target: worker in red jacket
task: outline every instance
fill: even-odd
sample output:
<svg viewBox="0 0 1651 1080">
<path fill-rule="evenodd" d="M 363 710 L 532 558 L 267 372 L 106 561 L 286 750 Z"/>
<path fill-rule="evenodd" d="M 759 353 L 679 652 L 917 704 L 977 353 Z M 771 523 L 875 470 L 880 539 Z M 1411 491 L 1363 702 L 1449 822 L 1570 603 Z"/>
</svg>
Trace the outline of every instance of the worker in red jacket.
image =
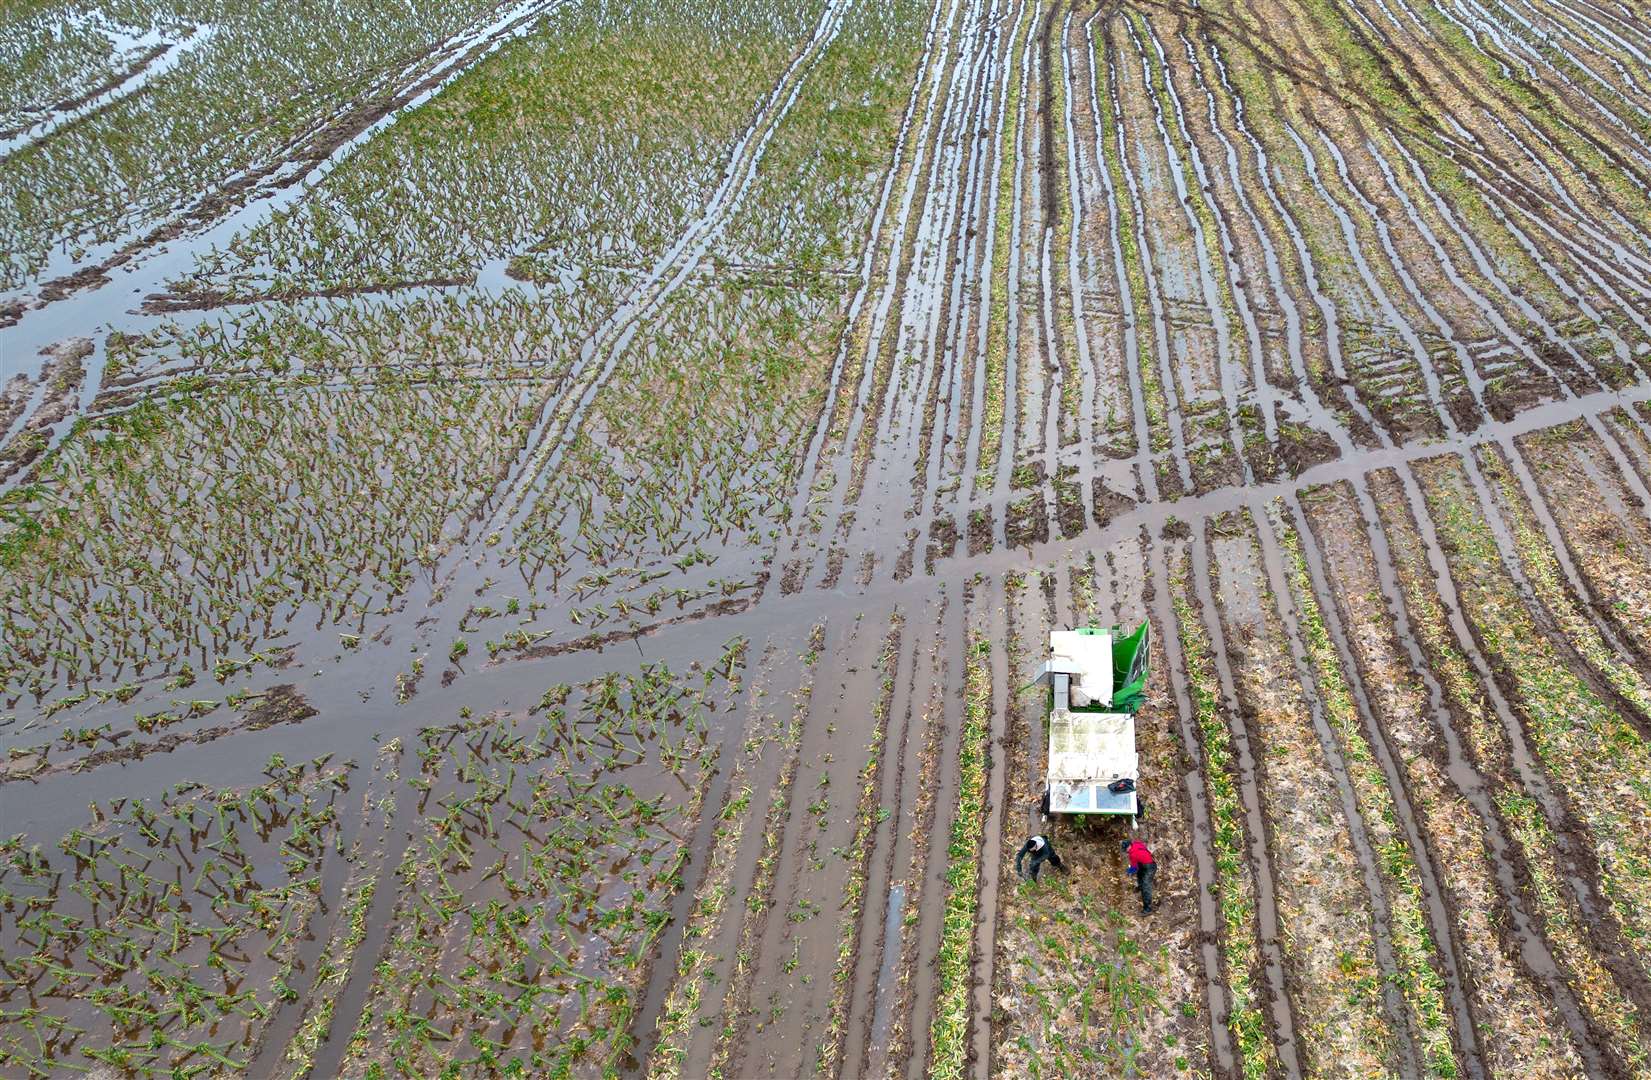
<svg viewBox="0 0 1651 1080">
<path fill-rule="evenodd" d="M 1156 871 L 1155 859 L 1147 845 L 1138 839 L 1124 841 L 1122 847 L 1129 864 L 1126 872 L 1134 877 L 1142 899 L 1143 913 L 1150 913 L 1153 909 L 1152 895 L 1153 883 Z"/>
</svg>

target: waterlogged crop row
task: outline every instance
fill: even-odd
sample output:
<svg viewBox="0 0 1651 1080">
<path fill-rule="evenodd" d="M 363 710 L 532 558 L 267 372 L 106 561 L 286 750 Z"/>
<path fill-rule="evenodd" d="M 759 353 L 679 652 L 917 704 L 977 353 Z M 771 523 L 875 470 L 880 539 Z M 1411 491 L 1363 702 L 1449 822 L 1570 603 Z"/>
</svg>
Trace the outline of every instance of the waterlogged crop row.
<svg viewBox="0 0 1651 1080">
<path fill-rule="evenodd" d="M 199 388 L 170 400 L 151 400 L 83 427 L 50 460 L 37 481 L 5 498 L 3 612 L 0 640 L 0 684 L 9 703 L 27 696 L 34 704 L 69 689 L 165 676 L 187 686 L 200 674 L 283 646 L 299 612 L 358 636 L 368 620 L 398 606 L 422 563 L 429 563 L 500 472 L 524 418 L 523 391 L 509 382 L 417 382 L 387 379 L 362 390 L 305 383 L 285 387 L 252 380 Z"/>
<path fill-rule="evenodd" d="M 1539 401 L 1624 385 L 1643 377 L 1642 355 L 1651 332 L 1633 299 L 1646 287 L 1637 261 L 1631 284 L 1603 266 L 1644 247 L 1643 188 L 1582 182 L 1571 158 L 1644 164 L 1630 126 L 1615 125 L 1588 153 L 1551 135 L 1593 107 L 1585 96 L 1559 95 L 1541 121 L 1509 110 L 1502 85 L 1441 87 L 1428 64 L 1390 64 L 1353 12 L 1321 5 L 1280 2 L 1257 10 L 1240 6 L 1195 31 L 1166 17 L 1099 18 L 1086 29 L 1093 45 L 1068 32 L 1065 50 L 1092 49 L 1093 63 L 1065 65 L 1091 82 L 1073 101 L 1080 158 L 1097 162 L 1086 201 L 1096 239 L 1088 248 L 1102 302 L 1134 316 L 1117 324 L 1126 380 L 1134 379 L 1163 490 L 1190 482 L 1200 490 L 1233 482 L 1236 467 L 1295 470 L 1359 444 L 1412 439 L 1505 419 Z M 1494 162 L 1461 153 L 1436 137 L 1416 101 L 1455 100 L 1466 93 L 1496 148 Z M 1319 55 L 1361 88 L 1359 98 L 1337 97 L 1316 80 L 1289 77 L 1293 56 Z M 1406 39 L 1412 54 L 1456 71 L 1455 41 Z M 1305 413 L 1278 405 L 1284 395 L 1303 402 Z M 1482 83 L 1483 72 L 1468 63 L 1459 72 Z M 1093 407 L 1115 408 L 1109 390 Z"/>
<path fill-rule="evenodd" d="M 599 398 L 585 427 L 572 437 L 563 460 L 512 531 L 513 549 L 528 580 L 554 590 L 566 577 L 576 596 L 620 592 L 605 586 L 616 581 L 630 594 L 607 602 L 656 612 L 659 602 L 648 600 L 653 579 L 679 577 L 731 544 L 760 548 L 775 539 L 801 454 L 797 436 L 819 396 L 819 358 L 831 345 L 819 328 L 820 305 L 832 301 L 801 288 L 771 288 L 733 280 L 714 290 L 696 288 L 679 294 L 644 339 L 632 342 L 622 367 Z"/>
<path fill-rule="evenodd" d="M 641 270 L 653 264 L 708 202 L 759 103 L 814 28 L 820 2 L 646 6 L 624 3 L 567 5 L 541 18 L 534 32 L 513 43 L 357 153 L 304 198 L 202 260 L 195 274 L 216 289 L 242 293 L 421 280 L 465 271 L 484 261 L 532 252 L 538 274 L 577 272 L 604 264 Z"/>
<path fill-rule="evenodd" d="M 566 370 L 576 343 L 605 313 L 618 284 L 615 276 L 601 275 L 574 283 L 514 284 L 495 290 L 470 284 L 411 288 L 383 297 L 316 297 L 195 314 L 177 313 L 136 332 L 110 334 L 102 382 L 107 391 L 93 403 L 94 413 L 146 395 L 188 392 L 227 378 L 256 376 L 277 386 L 303 386 L 305 376 L 338 384 L 352 378 L 368 385 L 381 378 L 414 381 L 512 380 L 551 387 Z M 167 381 L 199 376 L 189 384 Z"/>
<path fill-rule="evenodd" d="M 989 662 L 991 643 L 977 636 L 970 636 L 965 657 L 964 719 L 959 756 L 960 782 L 956 813 L 946 853 L 949 866 L 946 876 L 947 889 L 939 955 L 939 982 L 930 1034 L 931 1044 L 930 1075 L 945 1080 L 961 1080 L 966 1060 L 973 988 L 971 979 L 980 884 L 979 847 L 984 829 L 987 748 L 993 695 Z"/>
<path fill-rule="evenodd" d="M 54 250 L 71 257 L 137 235 L 237 174 L 270 167 L 299 152 L 325 152 L 328 125 L 357 107 L 370 108 L 421 71 L 424 58 L 494 9 L 491 0 L 447 0 L 389 11 L 373 3 L 342 3 L 328 8 L 325 33 L 317 33 L 314 13 L 299 6 L 272 6 L 241 0 L 218 2 L 123 0 L 101 6 L 96 20 L 80 16 L 66 4 L 9 6 L 0 23 L 0 39 L 22 63 L 7 78 L 67 62 L 75 73 L 59 72 L 57 80 L 68 101 L 92 93 L 130 68 L 108 69 L 97 35 L 109 40 L 111 50 L 132 38 L 154 33 L 159 43 L 174 42 L 162 75 L 135 75 L 144 85 L 85 118 L 17 148 L 0 166 L 0 288 L 17 288 L 43 269 Z M 53 61 L 57 40 L 40 32 L 41 21 L 74 26 L 80 60 Z M 32 104 L 37 87 L 12 82 L 0 91 L 12 109 Z"/>
<path fill-rule="evenodd" d="M 409 783 L 418 824 L 392 879 L 399 892 L 386 951 L 352 1032 L 334 1031 L 350 1042 L 344 1070 L 354 1075 L 427 1076 L 451 1067 L 508 1070 L 544 1075 L 608 1069 L 634 1044 L 634 1023 L 654 944 L 667 923 L 716 755 L 708 743 L 707 715 L 719 697 L 738 688 L 745 646 L 736 640 L 702 672 L 677 675 L 655 666 L 634 675 L 611 675 L 579 688 L 553 687 L 526 716 L 474 718 L 448 728 L 426 730 L 409 747 Z"/>
<path fill-rule="evenodd" d="M 572 594 L 580 627 L 659 617 L 702 599 L 735 596 L 757 583 L 757 564 L 786 526 L 808 436 L 823 401 L 854 283 L 843 271 L 869 225 L 872 201 L 912 59 L 913 5 L 854 10 L 820 54 L 766 145 L 756 177 L 694 275 L 623 341 L 611 371 L 602 376 L 583 424 L 556 450 L 556 468 L 538 479 L 528 503 L 507 533 L 506 554 L 531 586 Z"/>
<path fill-rule="evenodd" d="M 103 1065 L 147 1075 L 245 1069 L 272 1014 L 296 992 L 298 951 L 322 894 L 321 868 L 339 842 L 354 768 L 320 761 L 290 765 L 277 756 L 267 764 L 264 780 L 249 788 L 213 789 L 193 782 L 176 785 L 156 800 L 118 799 L 92 807 L 92 819 L 48 846 L 17 835 L 0 844 L 0 1066 L 20 1075 L 45 1075 Z"/>
</svg>

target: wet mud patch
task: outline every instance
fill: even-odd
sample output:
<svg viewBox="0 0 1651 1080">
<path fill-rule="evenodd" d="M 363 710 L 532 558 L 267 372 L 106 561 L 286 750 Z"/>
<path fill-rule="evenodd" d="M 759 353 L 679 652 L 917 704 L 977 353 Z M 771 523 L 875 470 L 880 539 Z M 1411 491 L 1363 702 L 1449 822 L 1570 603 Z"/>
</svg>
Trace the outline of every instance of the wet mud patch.
<svg viewBox="0 0 1651 1080">
<path fill-rule="evenodd" d="M 1256 746 L 1258 798 L 1265 819 L 1269 861 L 1274 875 L 1288 986 L 1307 1068 L 1318 1062 L 1364 1062 L 1363 1068 L 1378 1071 L 1398 1068 L 1403 1034 L 1385 1012 L 1378 989 L 1387 974 L 1379 967 L 1372 905 L 1360 867 L 1360 855 L 1337 789 L 1337 783 L 1311 718 L 1320 705 L 1308 697 L 1315 687 L 1299 682 L 1277 606 L 1281 598 L 1275 590 L 1255 532 L 1272 524 L 1247 515 L 1228 515 L 1212 523 L 1211 562 L 1216 569 L 1217 597 L 1243 728 Z"/>
<path fill-rule="evenodd" d="M 1081 485 L 1074 478 L 1079 471 L 1076 466 L 1062 465 L 1052 482 L 1055 494 L 1056 516 L 1062 539 L 1072 539 L 1081 534 L 1087 527 L 1086 515 Z"/>
<path fill-rule="evenodd" d="M 1313 425 L 1281 420 L 1279 427 L 1278 459 L 1286 476 L 1297 477 L 1315 466 L 1336 460 L 1341 452 L 1334 440 L 1326 433 Z"/>
<path fill-rule="evenodd" d="M 1091 491 L 1096 525 L 1105 528 L 1115 517 L 1129 512 L 1137 506 L 1137 501 L 1128 495 L 1112 490 L 1103 478 L 1095 477 L 1091 485 Z"/>
<path fill-rule="evenodd" d="M 1599 873 L 1599 864 L 1587 852 L 1592 841 L 1571 817 L 1561 789 L 1564 773 L 1549 771 L 1555 761 L 1535 758 L 1544 742 L 1521 701 L 1526 688 L 1510 673 L 1500 649 L 1509 624 L 1504 621 L 1488 633 L 1483 621 L 1487 582 L 1496 581 L 1500 561 L 1486 523 L 1474 513 L 1472 497 L 1458 487 L 1454 497 L 1440 498 L 1443 477 L 1465 484 L 1451 458 L 1435 459 L 1418 469 L 1425 496 L 1386 470 L 1373 476 L 1372 493 L 1396 556 L 1407 607 L 1421 636 L 1452 715 L 1453 726 L 1444 732 L 1453 773 L 1467 760 L 1486 782 L 1462 789 L 1478 811 L 1508 921 L 1503 924 L 1504 946 L 1518 944 L 1518 955 L 1567 1031 L 1578 1066 L 1597 1071 L 1621 1068 L 1622 1053 L 1610 1028 L 1637 1022 L 1621 1005 L 1617 985 L 1601 966 L 1601 957 L 1578 938 L 1584 927 L 1577 905 Z M 1532 648 L 1540 648 L 1541 635 L 1514 606 L 1510 583 L 1503 577 L 1500 618 L 1524 624 Z M 1422 566 L 1449 566 L 1450 579 L 1441 579 L 1433 592 L 1420 576 Z M 1560 664 L 1539 676 L 1551 688 L 1569 679 Z"/>
<path fill-rule="evenodd" d="M 1010 502 L 1006 509 L 1005 528 L 1005 542 L 1010 548 L 1025 547 L 1048 542 L 1050 532 L 1045 499 L 1042 492 L 1035 492 Z"/>
<path fill-rule="evenodd" d="M 40 387 L 40 400 L 20 430 L 13 434 L 11 429 L 25 408 L 32 393 L 28 379 L 20 372 L 8 382 L 0 409 L 0 479 L 2 484 L 26 470 L 47 448 L 52 431 L 78 409 L 78 393 L 86 377 L 86 361 L 96 349 L 93 340 L 74 336 L 41 351 L 45 361 L 36 384 Z"/>
<path fill-rule="evenodd" d="M 933 575 L 936 562 L 940 560 L 948 560 L 954 558 L 960 537 L 956 522 L 951 515 L 944 515 L 931 522 L 929 529 L 929 539 L 925 549 L 924 573 L 929 575 Z"/>
<path fill-rule="evenodd" d="M 172 710 L 135 716 L 133 726 L 116 728 L 113 721 L 96 726 L 72 726 L 66 721 L 56 737 L 42 744 L 8 747 L 6 761 L 0 764 L 0 784 L 19 779 L 38 781 L 57 773 L 88 771 L 108 765 L 133 763 L 155 754 L 164 754 L 188 745 L 203 745 L 238 733 L 258 731 L 282 724 L 295 724 L 318 714 L 291 683 L 256 691 L 237 691 L 221 703 L 242 715 L 235 723 L 198 724 L 194 721 L 216 717 L 221 705 L 217 699 L 174 700 Z M 169 730 L 179 724 L 187 730 Z M 69 751 L 67 758 L 57 751 Z"/>
<path fill-rule="evenodd" d="M 971 557 L 991 551 L 994 546 L 994 519 L 992 510 L 988 507 L 979 507 L 970 511 L 968 519 L 968 553 Z"/>
</svg>

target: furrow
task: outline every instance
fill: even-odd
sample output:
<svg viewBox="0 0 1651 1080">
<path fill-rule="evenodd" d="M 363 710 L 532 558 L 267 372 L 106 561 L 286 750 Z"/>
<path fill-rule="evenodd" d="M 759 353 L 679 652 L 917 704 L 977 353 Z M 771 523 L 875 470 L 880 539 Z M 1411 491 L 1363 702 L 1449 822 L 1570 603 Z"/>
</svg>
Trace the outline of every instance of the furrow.
<svg viewBox="0 0 1651 1080">
<path fill-rule="evenodd" d="M 1146 234 L 1144 208 L 1136 172 L 1132 165 L 1132 143 L 1126 134 L 1115 43 L 1111 32 L 1105 33 L 1107 82 L 1104 95 L 1112 113 L 1113 148 L 1106 153 L 1109 166 L 1124 181 L 1116 186 L 1127 192 L 1130 223 L 1124 261 L 1126 269 L 1132 272 L 1131 285 L 1143 292 L 1151 315 L 1152 342 L 1155 364 L 1142 364 L 1143 373 L 1153 368 L 1159 394 L 1164 400 L 1164 413 L 1159 430 L 1167 426 L 1176 493 L 1191 493 L 1195 488 L 1187 446 L 1181 394 L 1169 350 L 1168 321 L 1157 283 L 1153 257 Z M 1150 443 L 1150 427 L 1138 434 L 1144 443 Z M 1110 31 L 1110 19 L 1102 28 Z"/>
<path fill-rule="evenodd" d="M 1230 656 L 1237 655 L 1229 647 L 1213 585 L 1211 540 L 1208 535 L 1190 542 L 1192 589 L 1202 613 L 1203 628 L 1210 641 L 1210 654 L 1233 747 L 1243 818 L 1245 853 L 1255 885 L 1256 930 L 1267 993 L 1267 1014 L 1278 1065 L 1287 1077 L 1298 1078 L 1304 1074 L 1297 1038 L 1296 1006 L 1287 986 L 1286 966 L 1267 822 L 1262 802 L 1255 740 L 1241 703 Z"/>
<path fill-rule="evenodd" d="M 1394 916 L 1378 869 L 1376 852 L 1351 778 L 1349 765 L 1331 728 L 1325 679 L 1316 677 L 1303 633 L 1302 618 L 1292 593 L 1278 535 L 1284 531 L 1287 543 L 1296 539 L 1279 520 L 1275 503 L 1263 509 L 1251 524 L 1259 540 L 1261 562 L 1272 603 L 1266 617 L 1276 614 L 1281 619 L 1296 677 L 1306 701 L 1313 731 L 1336 790 L 1343 820 L 1364 884 L 1371 920 L 1376 961 L 1381 974 L 1383 1004 L 1393 1035 L 1401 1042 L 1397 1070 L 1407 1075 L 1419 1075 L 1422 1069 L 1419 1036 L 1401 992 L 1399 962 L 1396 958 Z M 1344 937 L 1341 944 L 1344 951 L 1349 943 Z"/>
<path fill-rule="evenodd" d="M 1241 426 L 1240 379 L 1229 316 L 1237 307 L 1230 273 L 1222 253 L 1234 250 L 1223 220 L 1211 211 L 1205 194 L 1210 188 L 1201 155 L 1187 130 L 1185 114 L 1172 82 L 1162 44 L 1145 19 L 1125 21 L 1142 64 L 1142 79 L 1152 103 L 1154 123 L 1158 131 L 1176 197 L 1189 229 L 1200 297 L 1215 334 L 1215 363 L 1232 454 L 1246 483 L 1255 477 Z M 1267 381 L 1254 356 L 1256 379 L 1250 387 L 1251 395 L 1261 397 L 1263 413 L 1270 416 L 1271 410 L 1265 398 Z M 1211 213 L 1220 235 L 1211 237 L 1198 209 Z M 1180 141 L 1172 137 L 1165 104 L 1173 114 Z M 1267 443 L 1275 442 L 1276 432 L 1267 432 Z M 1222 264 L 1219 282 L 1213 262 Z M 1149 54 L 1143 36 L 1152 44 Z M 1188 161 L 1181 160 L 1184 146 Z"/>
<path fill-rule="evenodd" d="M 1471 759 L 1465 755 L 1454 730 L 1447 732 L 1453 768 L 1474 769 L 1465 762 L 1476 761 L 1478 771 L 1497 767 L 1487 756 L 1505 752 L 1521 789 L 1530 792 L 1550 818 L 1559 812 L 1555 797 L 1531 754 L 1522 729 L 1466 623 L 1450 572 L 1411 468 L 1400 470 L 1390 493 L 1401 500 L 1419 550 L 1437 585 L 1439 605 L 1449 641 L 1438 643 L 1460 659 L 1473 681 L 1472 691 L 1458 687 L 1456 694 L 1477 693 L 1496 722 L 1499 734 L 1468 728 L 1474 743 Z M 1520 944 L 1522 963 L 1543 980 L 1584 1063 L 1591 1072 L 1604 1068 L 1604 1053 L 1552 950 L 1519 893 L 1514 869 L 1515 849 L 1484 779 L 1475 776 L 1463 790 L 1484 820 L 1502 891 Z M 1361 503 L 1375 544 L 1375 511 L 1367 492 L 1360 488 Z M 1386 554 L 1384 540 L 1377 557 Z M 1395 527 L 1388 521 L 1384 533 Z"/>
</svg>

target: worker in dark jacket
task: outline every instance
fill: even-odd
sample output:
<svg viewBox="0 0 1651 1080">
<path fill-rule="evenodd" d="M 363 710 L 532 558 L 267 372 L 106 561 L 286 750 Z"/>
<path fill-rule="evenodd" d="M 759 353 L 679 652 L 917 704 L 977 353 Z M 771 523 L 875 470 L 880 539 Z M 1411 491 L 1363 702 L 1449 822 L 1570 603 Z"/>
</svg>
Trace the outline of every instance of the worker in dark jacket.
<svg viewBox="0 0 1651 1080">
<path fill-rule="evenodd" d="M 1142 899 L 1143 913 L 1150 913 L 1153 909 L 1152 894 L 1156 868 L 1154 857 L 1146 844 L 1139 839 L 1123 841 L 1122 847 L 1129 864 L 1126 872 L 1134 877 Z"/>
<path fill-rule="evenodd" d="M 1047 862 L 1058 870 L 1065 871 L 1066 867 L 1056 852 L 1048 838 L 1040 834 L 1030 837 L 1016 855 L 1016 872 L 1023 878 L 1030 876 L 1031 880 L 1036 881 L 1042 865 Z M 1032 855 L 1029 873 L 1021 868 L 1023 861 L 1028 854 Z"/>
</svg>

